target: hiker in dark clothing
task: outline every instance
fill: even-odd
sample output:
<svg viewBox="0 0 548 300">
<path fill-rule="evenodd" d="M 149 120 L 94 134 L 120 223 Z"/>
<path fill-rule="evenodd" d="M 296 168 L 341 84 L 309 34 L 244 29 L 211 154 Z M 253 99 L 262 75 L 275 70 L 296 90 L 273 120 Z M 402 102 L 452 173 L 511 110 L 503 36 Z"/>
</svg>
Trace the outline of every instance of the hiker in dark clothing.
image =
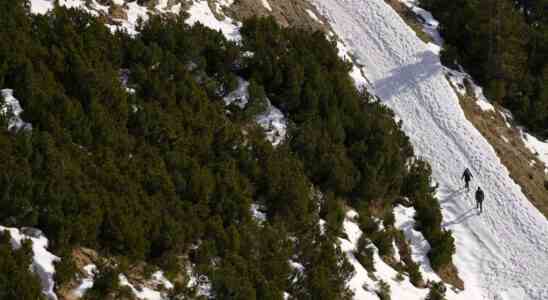
<svg viewBox="0 0 548 300">
<path fill-rule="evenodd" d="M 462 179 L 465 181 L 465 187 L 468 192 L 469 190 L 469 183 L 473 177 L 472 174 L 468 168 L 466 168 L 461 178 Z"/>
<path fill-rule="evenodd" d="M 479 209 L 480 213 L 481 213 L 483 209 L 482 206 L 483 201 L 485 196 L 483 191 L 479 186 L 478 188 L 475 195 L 476 201 L 476 208 Z"/>
</svg>

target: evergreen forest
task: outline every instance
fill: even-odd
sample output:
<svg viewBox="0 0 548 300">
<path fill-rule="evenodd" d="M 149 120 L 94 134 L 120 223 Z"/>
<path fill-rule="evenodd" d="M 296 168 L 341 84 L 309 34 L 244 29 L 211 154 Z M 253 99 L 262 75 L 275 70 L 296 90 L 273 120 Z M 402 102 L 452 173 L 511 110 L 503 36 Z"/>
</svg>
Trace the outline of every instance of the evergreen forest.
<svg viewBox="0 0 548 300">
<path fill-rule="evenodd" d="M 454 67 L 460 63 L 485 89 L 488 97 L 511 110 L 519 122 L 541 138 L 548 138 L 548 1 L 544 0 L 420 0 L 421 5 L 432 13 L 440 22 L 440 30 L 445 41 L 445 49 L 442 53 L 442 60 L 446 65 Z"/>
<path fill-rule="evenodd" d="M 242 42 L 236 43 L 199 24 L 191 27 L 185 24 L 185 14 L 176 17 L 154 16 L 139 25 L 136 37 L 121 31 L 113 33 L 98 19 L 82 11 L 58 7 L 45 15 L 31 15 L 26 1 L 0 0 L 0 89 L 12 88 L 23 109 L 21 118 L 33 128 L 8 128 L 9 112 L 0 115 L 0 222 L 3 226 L 40 228 L 50 241 L 50 251 L 61 257 L 56 266 L 56 285 L 61 286 L 77 274 L 71 254 L 75 248 L 86 247 L 128 263 L 103 267 L 86 299 L 121 299 L 128 293 L 117 284 L 117 272 L 124 272 L 124 265 L 141 262 L 163 269 L 168 277 L 187 276 L 186 269 L 209 278 L 214 299 L 283 299 L 285 291 L 295 299 L 351 299 L 351 293 L 346 285 L 353 271 L 338 243 L 346 210 L 352 207 L 360 213 L 360 224 L 377 245 L 391 245 L 392 235 L 381 236 L 372 223 L 373 207 L 379 208 L 386 227 L 393 223 L 392 205 L 406 197 L 417 210 L 418 227 L 433 246 L 429 254 L 434 269 L 439 270 L 450 264 L 454 248 L 451 232 L 442 229 L 440 208 L 431 186 L 429 165 L 414 157 L 413 150 L 392 112 L 365 91 L 357 90 L 348 74 L 351 64 L 338 58 L 336 44 L 322 33 L 278 26 L 272 18 L 255 18 L 245 21 L 241 30 Z M 0 299 L 42 299 L 38 278 L 28 270 L 30 245 L 11 250 L 7 233 L 0 235 Z M 263 111 L 266 97 L 288 118 L 288 134 L 283 143 L 274 148 L 253 118 Z M 248 107 L 225 106 L 223 98 L 237 87 L 240 77 L 251 83 Z M 180 283 L 172 292 L 174 297 L 197 298 L 196 290 Z M 267 220 L 253 218 L 252 205 L 260 208 Z M 531 70 L 531 81 L 547 75 L 545 71 Z M 532 82 L 530 93 L 547 93 Z M 291 267 L 290 260 L 303 265 L 302 272 Z M 320 218 L 326 221 L 323 231 L 318 224 Z"/>
</svg>

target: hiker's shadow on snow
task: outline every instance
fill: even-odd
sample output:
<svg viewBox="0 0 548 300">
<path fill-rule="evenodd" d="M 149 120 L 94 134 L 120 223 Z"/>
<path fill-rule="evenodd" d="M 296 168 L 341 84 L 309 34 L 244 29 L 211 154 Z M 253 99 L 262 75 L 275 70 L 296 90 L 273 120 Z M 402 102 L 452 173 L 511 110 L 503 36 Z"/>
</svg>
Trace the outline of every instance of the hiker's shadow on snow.
<svg viewBox="0 0 548 300">
<path fill-rule="evenodd" d="M 441 65 L 438 56 L 434 53 L 430 51 L 424 51 L 416 55 L 418 59 L 417 62 L 400 67 L 398 67 L 390 71 L 390 76 L 374 82 L 374 86 L 377 93 L 382 99 L 388 99 L 406 90 L 415 86 L 419 83 L 425 80 L 441 71 Z"/>
<path fill-rule="evenodd" d="M 459 224 L 472 217 L 478 215 L 475 209 L 476 208 L 471 208 L 456 218 L 450 221 L 443 223 L 442 225 L 443 229 L 456 224 Z"/>
</svg>

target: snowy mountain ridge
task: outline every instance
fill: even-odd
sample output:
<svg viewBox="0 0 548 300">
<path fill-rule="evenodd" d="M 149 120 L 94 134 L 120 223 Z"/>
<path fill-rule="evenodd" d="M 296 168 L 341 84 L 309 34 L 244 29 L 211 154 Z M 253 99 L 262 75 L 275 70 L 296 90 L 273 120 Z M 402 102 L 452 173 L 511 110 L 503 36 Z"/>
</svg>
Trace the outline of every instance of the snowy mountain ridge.
<svg viewBox="0 0 548 300">
<path fill-rule="evenodd" d="M 457 293 L 448 288 L 447 299 L 548 299 L 548 285 L 544 282 L 548 275 L 548 264 L 538 263 L 548 261 L 548 222 L 526 198 L 518 185 L 511 180 L 508 172 L 491 146 L 465 117 L 459 105 L 456 93 L 445 77 L 445 72 L 439 61 L 436 45 L 423 43 L 392 9 L 383 0 L 311 0 L 332 28 L 334 33 L 340 40 L 341 55 L 349 58 L 349 53 L 362 67 L 354 66 L 351 75 L 359 85 L 366 86 L 394 111 L 397 118 L 403 120 L 404 130 L 409 137 L 417 153 L 432 165 L 434 179 L 440 186 L 437 196 L 442 204 L 445 227 L 452 230 L 456 239 L 457 252 L 454 258 L 461 277 L 465 283 L 465 290 Z M 357 272 L 349 283 L 357 299 L 378 299 L 374 290 L 377 282 L 369 278 L 367 272 L 352 255 L 361 232 L 354 220 L 357 212 L 349 211 L 343 225 L 348 238 L 340 238 L 341 246 Z M 413 229 L 413 211 L 402 207 L 395 207 L 396 227 L 404 231 L 413 251 L 413 258 L 421 263 L 421 271 L 427 279 L 439 281 L 439 277 L 431 270 L 426 254 L 428 246 L 423 237 Z M 238 23 L 228 18 L 218 20 L 206 0 L 197 0 L 189 7 L 189 24 L 200 23 L 224 33 L 230 39 L 238 41 Z M 406 277 L 403 281 L 393 279 L 398 273 L 380 259 L 377 252 L 374 257 L 378 277 L 389 283 L 394 299 L 424 299 L 428 290 L 414 287 Z M 476 181 L 487 192 L 486 211 L 481 217 L 473 211 L 472 196 L 463 192 L 459 180 L 463 167 L 471 167 Z M 138 17 L 145 19 L 150 9 L 132 2 L 127 4 L 127 20 L 120 20 L 120 26 L 133 33 Z M 49 0 L 32 0 L 33 13 L 45 13 L 53 6 Z M 166 1 L 160 1 L 155 11 L 177 13 L 182 6 L 168 6 Z M 545 143 L 532 139 L 530 144 L 535 151 L 548 153 Z M 71 7 L 85 7 L 83 0 L 62 0 L 59 4 Z M 282 114 L 275 107 L 270 107 L 280 125 L 285 131 Z M 92 1 L 97 11 L 105 11 L 109 8 Z M 220 6 L 230 6 L 232 1 L 219 1 Z M 269 10 L 271 2 L 262 0 L 264 7 Z M 266 118 L 265 124 L 272 124 L 272 119 Z M 48 294 L 53 290 L 48 286 Z M 152 299 L 145 296 L 139 299 Z"/>
</svg>

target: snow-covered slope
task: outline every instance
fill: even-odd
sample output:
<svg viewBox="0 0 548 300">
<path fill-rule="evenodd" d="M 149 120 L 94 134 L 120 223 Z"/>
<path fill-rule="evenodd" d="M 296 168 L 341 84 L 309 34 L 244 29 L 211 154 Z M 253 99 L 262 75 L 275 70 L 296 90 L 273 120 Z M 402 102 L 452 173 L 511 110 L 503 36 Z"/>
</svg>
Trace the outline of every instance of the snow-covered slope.
<svg viewBox="0 0 548 300">
<path fill-rule="evenodd" d="M 442 207 L 445 227 L 453 231 L 457 249 L 454 261 L 465 284 L 465 291 L 449 299 L 548 299 L 548 222 L 523 194 L 519 186 L 510 179 L 508 170 L 504 167 L 491 146 L 466 118 L 459 104 L 457 96 L 447 81 L 437 54 L 431 51 L 432 47 L 422 42 L 389 5 L 382 0 L 311 0 L 329 21 L 333 29 L 349 48 L 360 64 L 374 92 L 383 102 L 394 110 L 398 118 L 404 121 L 403 128 L 411 140 L 417 154 L 430 162 L 433 170 L 433 178 L 439 185 L 438 194 Z M 470 167 L 474 174 L 473 187 L 480 186 L 486 191 L 485 211 L 481 216 L 475 212 L 472 193 L 466 193 L 462 188 L 460 176 L 465 167 Z"/>
</svg>

